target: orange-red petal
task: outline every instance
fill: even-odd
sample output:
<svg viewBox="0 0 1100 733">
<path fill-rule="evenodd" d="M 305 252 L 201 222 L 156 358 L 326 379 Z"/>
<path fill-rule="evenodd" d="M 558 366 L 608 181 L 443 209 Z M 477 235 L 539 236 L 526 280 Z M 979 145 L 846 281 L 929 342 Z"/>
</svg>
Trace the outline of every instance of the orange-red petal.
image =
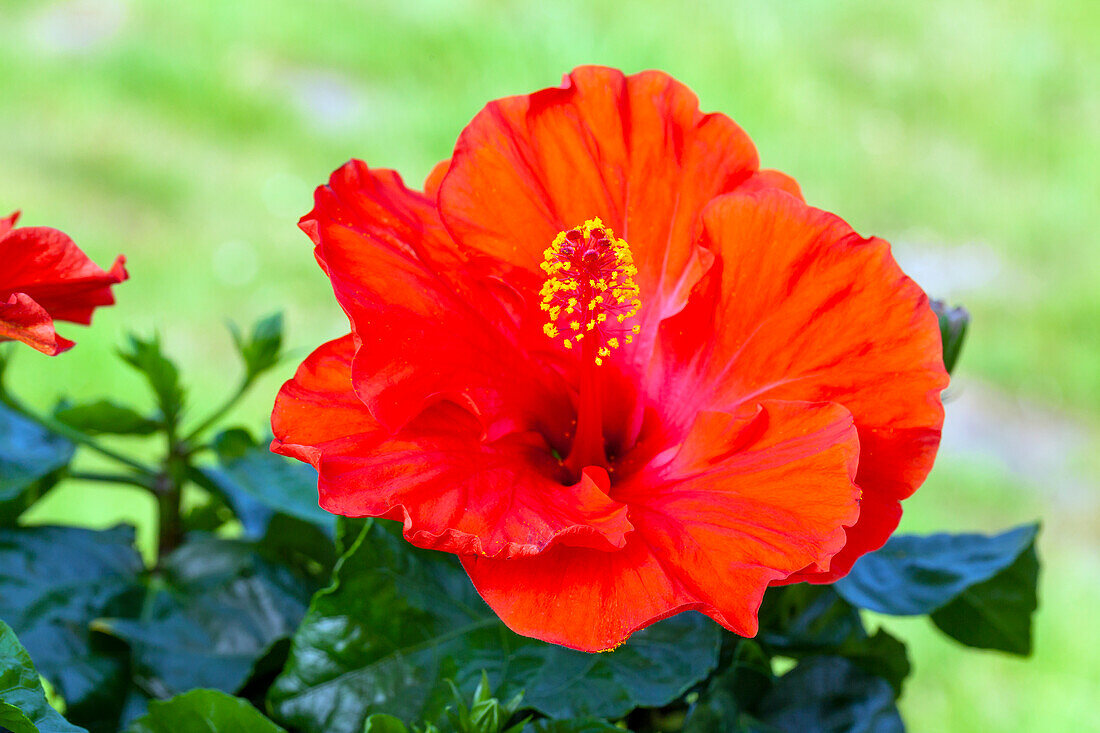
<svg viewBox="0 0 1100 733">
<path fill-rule="evenodd" d="M 45 354 L 53 356 L 72 348 L 75 344 L 57 334 L 52 319 L 47 311 L 24 293 L 14 293 L 9 296 L 7 301 L 0 303 L 0 340 L 18 340 Z"/>
<path fill-rule="evenodd" d="M 662 72 L 648 71 L 626 77 L 616 69 L 587 66 L 567 74 L 562 86 L 490 102 L 463 131 L 438 194 L 441 215 L 458 242 L 470 250 L 496 260 L 517 286 L 538 289 L 543 251 L 557 234 L 596 216 L 629 242 L 639 271 L 636 279 L 641 290 L 643 327 L 679 310 L 692 287 L 709 265 L 710 254 L 695 245 L 699 215 L 708 201 L 748 180 L 758 166 L 757 152 L 745 132 L 725 115 L 700 113 L 696 96 L 685 86 Z"/>
<path fill-rule="evenodd" d="M 456 252 L 431 199 L 404 186 L 396 172 L 370 169 L 361 161 L 352 161 L 333 174 L 328 185 L 317 189 L 314 209 L 300 223 L 316 244 L 316 255 L 330 278 L 338 301 L 347 313 L 359 346 L 354 360 L 353 379 L 356 392 L 380 423 L 393 433 L 426 408 L 443 398 L 467 407 L 481 419 L 486 433 L 499 434 L 510 429 L 551 424 L 560 431 L 570 418 L 568 393 L 559 375 L 530 357 L 518 340 L 515 321 L 506 304 L 506 288 L 472 272 Z"/>
<path fill-rule="evenodd" d="M 531 433 L 514 433 L 494 441 L 482 440 L 478 423 L 464 411 L 444 402 L 429 408 L 394 435 L 380 425 L 352 391 L 353 335 L 324 344 L 303 363 L 296 374 L 279 392 L 272 418 L 275 451 L 307 461 L 318 469 L 321 507 L 344 516 L 379 516 L 403 521 L 405 537 L 418 547 L 507 558 L 537 553 L 556 543 L 611 550 L 622 546 L 631 529 L 625 505 L 608 497 L 608 475 L 601 469 L 591 469 L 570 486 L 554 479 L 560 468 L 541 438 Z"/>
<path fill-rule="evenodd" d="M 858 556 L 883 544 L 900 518 L 900 503 L 922 483 L 933 463 L 943 419 L 940 391 L 947 385 L 936 319 L 922 290 L 898 268 L 885 241 L 860 237 L 842 220 L 773 189 L 749 195 L 732 194 L 715 200 L 704 214 L 706 246 L 717 254 L 717 262 L 682 314 L 664 325 L 654 387 L 672 423 L 686 424 L 694 409 L 731 409 L 768 399 L 839 402 L 852 413 L 860 436 L 861 456 L 857 480 L 868 498 L 858 524 L 849 530 L 847 547 L 833 560 L 828 572 L 811 569 L 794 579 L 825 581 L 844 575 Z"/>
<path fill-rule="evenodd" d="M 737 416 L 706 411 L 697 417 L 679 449 L 613 490 L 613 497 L 629 504 L 634 530 L 623 549 L 612 553 L 559 545 L 538 556 L 504 560 L 465 556 L 462 563 L 482 596 L 510 628 L 522 634 L 586 651 L 612 649 L 638 629 L 683 610 L 700 610 L 740 635 L 756 634 L 758 606 L 768 584 L 810 564 L 826 565 L 844 542 L 843 527 L 857 521 L 859 490 L 853 482 L 860 445 L 849 412 L 837 405 L 768 401 L 757 410 Z"/>
<path fill-rule="evenodd" d="M 74 346 L 72 342 L 57 335 L 53 326 L 55 319 L 89 324 L 96 307 L 114 304 L 114 298 L 110 288 L 128 277 L 124 267 L 124 258 L 120 256 L 109 271 L 105 271 L 89 259 L 66 234 L 48 227 L 13 228 L 19 216 L 17 212 L 0 220 L 0 339 L 20 340 L 45 353 L 54 355 Z"/>
</svg>

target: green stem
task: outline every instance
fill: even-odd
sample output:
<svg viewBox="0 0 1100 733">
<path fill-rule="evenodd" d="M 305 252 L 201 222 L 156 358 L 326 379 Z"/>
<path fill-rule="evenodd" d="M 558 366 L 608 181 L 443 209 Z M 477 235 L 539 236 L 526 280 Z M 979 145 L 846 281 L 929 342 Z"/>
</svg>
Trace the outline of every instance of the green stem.
<svg viewBox="0 0 1100 733">
<path fill-rule="evenodd" d="M 244 395 L 251 386 L 254 381 L 249 378 L 245 378 L 234 393 L 218 408 L 189 433 L 184 439 L 185 444 L 192 444 L 198 436 L 213 425 L 234 407 Z"/>
<path fill-rule="evenodd" d="M 163 462 L 164 470 L 155 478 L 154 491 L 157 497 L 158 523 L 158 545 L 157 550 L 158 566 L 165 557 L 182 544 L 184 536 L 181 508 L 182 490 L 188 475 L 189 460 L 186 441 L 180 441 L 177 436 L 175 424 L 168 424 L 167 429 L 167 453 Z"/>
<path fill-rule="evenodd" d="M 47 416 L 36 414 L 18 401 L 0 383 L 0 400 L 14 410 L 36 422 L 49 431 L 64 437 L 73 442 L 87 447 L 146 476 L 152 476 L 156 474 L 152 468 L 102 445 L 89 435 Z"/>
</svg>

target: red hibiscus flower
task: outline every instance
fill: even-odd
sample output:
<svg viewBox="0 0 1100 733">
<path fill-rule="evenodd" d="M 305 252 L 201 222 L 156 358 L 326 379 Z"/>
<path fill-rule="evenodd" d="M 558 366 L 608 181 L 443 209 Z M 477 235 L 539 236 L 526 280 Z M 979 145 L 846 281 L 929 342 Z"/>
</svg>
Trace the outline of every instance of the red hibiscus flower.
<svg viewBox="0 0 1100 733">
<path fill-rule="evenodd" d="M 16 212 L 6 218 L 0 218 L 0 340 L 19 340 L 48 355 L 56 355 L 71 348 L 75 343 L 58 335 L 53 327 L 56 319 L 89 325 L 95 307 L 115 303 L 110 286 L 127 279 L 123 257 L 119 256 L 110 271 L 105 271 L 93 263 L 68 236 L 58 230 L 46 227 L 14 228 L 20 213 Z"/>
<path fill-rule="evenodd" d="M 318 469 L 321 506 L 337 514 L 396 519 L 413 545 L 456 553 L 482 596 L 512 630 L 581 650 L 611 649 L 637 629 L 684 610 L 699 609 L 738 634 L 755 635 L 760 598 L 769 584 L 830 581 L 846 573 L 858 556 L 881 545 L 897 525 L 901 504 L 930 471 L 943 419 L 939 393 L 946 384 L 937 324 L 924 293 L 899 270 L 885 241 L 861 238 L 843 220 L 805 204 L 791 178 L 760 169 L 748 136 L 726 116 L 700 113 L 693 93 L 664 73 L 627 76 L 607 68 L 579 68 L 560 87 L 491 102 L 460 135 L 452 158 L 435 168 L 422 193 L 406 188 L 397 174 L 352 161 L 334 173 L 301 223 L 351 323 L 352 334 L 319 347 L 282 389 L 273 411 L 274 451 L 308 461 Z"/>
</svg>

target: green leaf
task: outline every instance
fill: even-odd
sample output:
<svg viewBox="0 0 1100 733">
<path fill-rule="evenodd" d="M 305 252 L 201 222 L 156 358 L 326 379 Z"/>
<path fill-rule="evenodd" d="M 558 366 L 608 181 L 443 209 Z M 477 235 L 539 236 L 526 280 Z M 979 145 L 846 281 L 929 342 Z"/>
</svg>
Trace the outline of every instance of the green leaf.
<svg viewBox="0 0 1100 733">
<path fill-rule="evenodd" d="M 769 657 L 754 640 L 738 639 L 735 644 L 732 657 L 721 673 L 713 677 L 689 710 L 683 729 L 684 733 L 710 733 L 714 731 L 742 732 L 753 729 L 747 712 L 769 690 L 774 681 Z"/>
<path fill-rule="evenodd" d="M 884 679 L 871 675 L 843 657 L 808 657 L 778 680 L 760 702 L 756 717 L 762 722 L 783 731 L 813 731 L 817 733 L 904 733 L 904 726 L 896 706 L 892 688 Z"/>
<path fill-rule="evenodd" d="M 880 627 L 873 636 L 844 644 L 836 650 L 836 654 L 844 657 L 868 672 L 886 680 L 892 687 L 896 698 L 900 698 L 905 680 L 912 670 L 905 644 Z"/>
<path fill-rule="evenodd" d="M 225 501 L 244 525 L 246 538 L 263 539 L 264 547 L 282 562 L 302 569 L 313 575 L 328 577 L 336 560 L 334 541 L 335 518 L 318 506 L 316 472 L 309 466 L 272 453 L 265 443 L 258 447 L 246 430 L 233 429 L 219 433 L 214 442 L 220 461 L 220 466 L 194 469 L 191 477 Z"/>
<path fill-rule="evenodd" d="M 334 525 L 333 516 L 318 506 L 317 472 L 309 465 L 272 453 L 266 445 L 247 447 L 239 429 L 220 434 L 214 441 L 219 447 L 219 467 L 201 469 L 209 484 L 223 496 L 244 524 L 248 537 L 261 537 L 266 533 L 272 517 L 280 513 L 324 529 L 331 536 Z"/>
<path fill-rule="evenodd" d="M 128 348 L 119 351 L 121 358 L 143 374 L 155 395 L 165 423 L 170 424 L 177 422 L 183 408 L 183 390 L 180 384 L 178 367 L 162 353 L 159 337 L 155 336 L 147 340 L 131 335 Z"/>
<path fill-rule="evenodd" d="M 45 493 L 56 481 L 61 471 L 71 461 L 75 447 L 70 441 L 48 431 L 37 423 L 0 404 L 0 526 L 13 524 L 19 515 Z"/>
<path fill-rule="evenodd" d="M 801 584 L 769 588 L 765 594 L 758 616 L 760 623 L 759 640 L 773 651 L 788 654 L 819 653 L 835 649 L 848 642 L 866 638 L 866 633 L 858 610 L 839 596 L 832 587 L 825 585 Z"/>
<path fill-rule="evenodd" d="M 313 586 L 286 568 L 263 559 L 248 542 L 197 537 L 174 552 L 163 564 L 163 580 L 151 590 L 141 619 L 102 619 L 95 627 L 130 643 L 135 666 L 145 687 L 161 698 L 199 687 L 236 692 L 246 683 L 255 665 L 276 642 L 291 635 L 305 611 Z"/>
<path fill-rule="evenodd" d="M 40 526 L 0 530 L 0 618 L 12 626 L 44 675 L 67 702 L 69 718 L 89 727 L 90 721 L 110 720 L 117 715 L 129 687 L 126 647 L 92 632 L 92 620 L 104 615 L 137 616 L 143 591 L 139 577 L 143 569 L 141 558 L 133 546 L 134 530 L 129 526 L 100 531 L 68 527 Z"/>
<path fill-rule="evenodd" d="M 286 733 L 283 729 L 263 715 L 247 701 L 216 690 L 196 689 L 167 700 L 150 702 L 148 713 L 131 724 L 126 733 L 202 733 L 240 731 L 244 733 Z"/>
<path fill-rule="evenodd" d="M 54 418 L 60 422 L 88 434 L 116 434 L 147 435 L 156 431 L 160 427 L 158 422 L 143 416 L 131 408 L 119 405 L 109 400 L 103 399 L 92 402 L 60 405 L 54 412 Z"/>
<path fill-rule="evenodd" d="M 28 653 L 19 642 L 14 631 L 0 620 L 0 728 L 5 728 L 15 733 L 87 733 L 84 729 L 70 724 L 49 705 L 37 671 Z"/>
<path fill-rule="evenodd" d="M 987 581 L 1008 568 L 1033 545 L 1039 525 L 1025 525 L 995 536 L 973 534 L 916 536 L 902 535 L 890 539 L 884 547 L 859 559 L 848 576 L 837 581 L 834 586 L 839 594 L 854 605 L 881 613 L 893 615 L 923 615 L 939 610 L 973 586 Z"/>
<path fill-rule="evenodd" d="M 884 677 L 900 697 L 903 683 L 911 670 L 905 645 L 881 628 L 869 637 L 858 610 L 838 595 L 831 586 L 798 584 L 767 590 L 759 615 L 761 628 L 758 638 L 771 652 L 797 658 L 813 655 L 829 654 L 846 657 L 871 673 Z"/>
<path fill-rule="evenodd" d="M 930 305 L 938 317 L 943 349 L 943 358 L 945 369 L 949 374 L 953 372 L 961 352 L 970 320 L 970 314 L 966 309 L 960 306 L 949 308 L 944 301 L 934 300 Z"/>
<path fill-rule="evenodd" d="M 256 448 L 258 444 L 250 432 L 246 428 L 237 427 L 221 431 L 213 438 L 212 445 L 220 461 L 224 463 L 243 457 L 250 451 Z"/>
<path fill-rule="evenodd" d="M 273 367 L 279 362 L 283 338 L 283 317 L 281 313 L 275 313 L 259 321 L 254 325 L 250 336 L 245 337 L 233 323 L 229 326 L 239 353 L 246 367 L 246 379 L 250 380 Z"/>
<path fill-rule="evenodd" d="M 367 719 L 362 733 L 408 733 L 408 729 L 402 721 L 394 716 L 383 714 L 373 714 Z"/>
<path fill-rule="evenodd" d="M 988 580 L 969 587 L 947 605 L 932 613 L 931 618 L 937 627 L 953 638 L 968 646 L 979 648 L 1000 650 L 1024 656 L 1031 654 L 1032 642 L 1032 617 L 1038 606 L 1037 587 L 1039 564 L 1033 540 L 1011 565 Z"/>
<path fill-rule="evenodd" d="M 524 690 L 523 705 L 557 718 L 622 716 L 637 706 L 664 706 L 707 675 L 715 666 L 719 640 L 718 627 L 698 614 L 682 614 L 642 631 L 613 653 L 585 654 L 522 637 L 508 630 L 478 596 L 454 555 L 414 548 L 402 539 L 399 524 L 376 519 L 355 541 L 337 565 L 333 586 L 314 596 L 310 610 L 294 638 L 288 664 L 269 692 L 269 705 L 276 719 L 307 732 L 358 733 L 372 713 L 388 713 L 404 720 L 437 721 L 451 699 L 448 678 L 469 695 L 485 670 L 502 699 Z"/>
</svg>

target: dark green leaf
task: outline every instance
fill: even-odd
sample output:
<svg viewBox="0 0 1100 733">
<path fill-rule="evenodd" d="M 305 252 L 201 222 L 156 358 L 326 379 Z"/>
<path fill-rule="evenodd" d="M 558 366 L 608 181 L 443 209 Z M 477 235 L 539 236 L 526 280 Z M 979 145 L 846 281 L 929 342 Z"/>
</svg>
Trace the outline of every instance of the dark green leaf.
<svg viewBox="0 0 1100 733">
<path fill-rule="evenodd" d="M 850 660 L 869 673 L 883 678 L 892 686 L 896 698 L 900 698 L 904 681 L 910 674 L 911 668 L 905 644 L 880 627 L 871 637 L 849 642 L 836 649 L 836 653 Z"/>
<path fill-rule="evenodd" d="M 759 640 L 773 651 L 788 654 L 809 654 L 832 650 L 850 641 L 864 639 L 867 635 L 857 609 L 840 597 L 831 586 L 802 584 L 767 589 L 759 613 L 760 627 Z"/>
<path fill-rule="evenodd" d="M 199 532 L 212 533 L 236 518 L 234 513 L 218 493 L 210 493 L 186 509 L 183 514 L 182 520 L 186 532 L 198 531 Z"/>
<path fill-rule="evenodd" d="M 1010 566 L 1032 545 L 1038 530 L 1038 525 L 1025 525 L 995 536 L 973 534 L 916 536 L 902 535 L 890 539 L 883 548 L 858 559 L 850 574 L 833 584 L 838 593 L 856 606 L 891 615 L 924 615 L 942 608 L 970 587 L 985 582 Z"/>
<path fill-rule="evenodd" d="M 69 718 L 91 728 L 89 721 L 108 719 L 117 714 L 129 686 L 126 650 L 114 640 L 92 633 L 92 620 L 104 615 L 136 616 L 140 608 L 142 560 L 133 546 L 134 532 L 129 526 L 100 531 L 77 528 L 45 526 L 0 530 L 0 617 L 13 627 L 41 671 L 67 702 Z"/>
<path fill-rule="evenodd" d="M 97 628 L 129 642 L 141 684 L 160 698 L 201 686 L 235 693 L 246 683 L 254 667 L 272 645 L 291 634 L 304 613 L 314 587 L 290 571 L 259 556 L 248 542 L 198 537 L 177 550 L 163 564 L 164 579 L 151 592 L 141 621 L 130 619 L 106 619 L 97 623 Z"/>
<path fill-rule="evenodd" d="M 258 443 L 249 431 L 244 428 L 237 427 L 224 430 L 218 433 L 212 441 L 212 446 L 220 461 L 224 463 L 244 457 L 250 451 L 256 448 Z"/>
<path fill-rule="evenodd" d="M 59 473 L 72 459 L 74 446 L 70 441 L 46 430 L 35 422 L 0 404 L 0 526 L 13 524 L 16 518 L 40 497 L 55 483 Z"/>
<path fill-rule="evenodd" d="M 895 703 L 893 690 L 885 680 L 870 674 L 846 659 L 839 657 L 811 657 L 802 661 L 792 670 L 780 678 L 760 703 L 756 717 L 762 722 L 784 731 L 813 731 L 817 733 L 904 733 L 904 727 Z"/>
<path fill-rule="evenodd" d="M 960 306 L 949 308 L 945 302 L 938 300 L 931 301 L 931 307 L 938 317 L 943 349 L 943 359 L 945 368 L 949 374 L 953 372 L 962 349 L 970 319 L 970 315 L 966 309 Z"/>
<path fill-rule="evenodd" d="M 742 639 L 737 641 L 732 658 L 720 674 L 714 676 L 689 711 L 683 729 L 685 733 L 709 733 L 716 731 L 740 732 L 754 730 L 746 713 L 772 686 L 774 679 L 769 658 L 755 641 Z"/>
<path fill-rule="evenodd" d="M 85 730 L 69 723 L 49 705 L 37 671 L 29 655 L 19 642 L 14 631 L 0 620 L 0 728 L 6 728 L 15 733 L 79 733 Z"/>
<path fill-rule="evenodd" d="M 120 350 L 120 356 L 144 376 L 155 394 L 157 402 L 166 423 L 171 424 L 176 422 L 183 409 L 183 390 L 180 384 L 178 368 L 162 353 L 159 336 L 146 340 L 130 335 L 128 348 Z"/>
<path fill-rule="evenodd" d="M 244 524 L 248 536 L 258 538 L 264 535 L 273 516 L 279 513 L 325 528 L 331 536 L 334 521 L 333 516 L 318 506 L 317 472 L 309 465 L 272 453 L 266 444 L 243 450 L 243 440 L 239 438 L 222 440 L 226 451 L 218 467 L 201 469 L 207 480 L 227 501 Z"/>
<path fill-rule="evenodd" d="M 159 426 L 158 422 L 145 417 L 132 409 L 115 403 L 109 400 L 104 399 L 93 402 L 61 406 L 54 411 L 54 416 L 58 421 L 89 434 L 125 434 L 146 435 L 155 432 Z"/>
<path fill-rule="evenodd" d="M 880 628 L 873 637 L 867 634 L 858 610 L 838 595 L 831 586 L 798 584 L 768 590 L 759 615 L 761 628 L 758 638 L 773 652 L 797 658 L 813 655 L 829 654 L 846 657 L 873 674 L 884 677 L 894 687 L 896 695 L 900 696 L 903 682 L 910 672 L 910 666 L 904 644 Z"/>
<path fill-rule="evenodd" d="M 1000 650 L 1021 655 L 1030 655 L 1032 643 L 1032 617 L 1038 606 L 1037 587 L 1039 564 L 1033 540 L 1011 565 L 988 580 L 971 586 L 945 606 L 932 613 L 931 620 L 944 632 L 967 646 Z"/>
<path fill-rule="evenodd" d="M 283 337 L 283 318 L 281 313 L 275 313 L 259 321 L 254 325 L 250 336 L 246 338 L 235 325 L 229 324 L 237 348 L 246 368 L 246 378 L 251 379 L 276 365 L 280 357 Z"/>
<path fill-rule="evenodd" d="M 148 713 L 131 724 L 126 733 L 202 733 L 239 731 L 243 733 L 285 733 L 284 729 L 272 722 L 246 701 L 216 690 L 196 689 L 167 700 L 150 702 Z"/>
<path fill-rule="evenodd" d="M 445 680 L 452 679 L 466 695 L 472 692 L 484 670 L 501 699 L 525 690 L 523 705 L 555 717 L 620 717 L 635 707 L 667 705 L 714 668 L 720 638 L 715 625 L 697 614 L 682 614 L 642 631 L 613 653 L 584 654 L 518 636 L 507 629 L 477 595 L 454 555 L 417 549 L 405 543 L 396 524 L 375 519 L 338 563 L 333 586 L 315 596 L 305 620 L 295 636 L 287 666 L 268 696 L 275 718 L 308 732 L 359 733 L 370 714 L 384 712 L 405 720 L 437 720 L 452 697 Z"/>
</svg>

